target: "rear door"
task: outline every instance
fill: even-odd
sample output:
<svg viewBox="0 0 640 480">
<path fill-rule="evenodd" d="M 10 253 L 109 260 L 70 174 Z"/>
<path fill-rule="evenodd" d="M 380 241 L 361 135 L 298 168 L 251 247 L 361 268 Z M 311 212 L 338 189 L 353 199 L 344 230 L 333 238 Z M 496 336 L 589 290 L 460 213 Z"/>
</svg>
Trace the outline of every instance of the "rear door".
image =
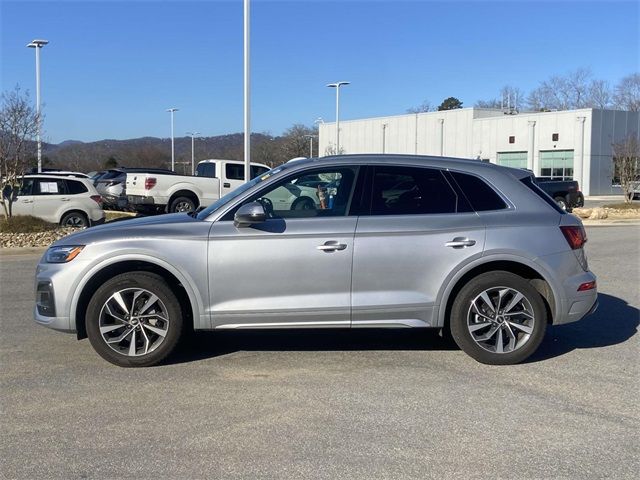
<svg viewBox="0 0 640 480">
<path fill-rule="evenodd" d="M 446 172 L 437 169 L 407 166 L 378 166 L 372 167 L 369 184 L 370 204 L 369 212 L 359 218 L 354 243 L 352 307 L 352 327 L 383 326 L 435 326 L 438 294 L 445 279 L 461 264 L 482 254 L 485 238 L 485 229 L 482 222 L 453 184 Z"/>
</svg>

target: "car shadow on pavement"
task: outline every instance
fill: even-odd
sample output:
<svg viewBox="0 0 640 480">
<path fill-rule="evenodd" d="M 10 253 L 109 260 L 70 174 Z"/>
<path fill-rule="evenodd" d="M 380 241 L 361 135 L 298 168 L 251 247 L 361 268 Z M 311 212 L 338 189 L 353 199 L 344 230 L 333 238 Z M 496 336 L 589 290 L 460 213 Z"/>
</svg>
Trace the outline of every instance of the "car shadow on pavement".
<svg viewBox="0 0 640 480">
<path fill-rule="evenodd" d="M 176 353 L 170 356 L 163 364 L 177 364 L 197 361 L 243 351 L 398 351 L 407 350 L 443 351 L 458 350 L 457 346 L 441 337 L 436 329 L 305 329 L 301 330 L 258 330 L 203 332 L 189 334 Z M 538 350 L 525 363 L 538 362 L 562 355 L 576 349 L 597 348 L 623 343 L 634 335 L 640 322 L 640 311 L 620 298 L 600 293 L 598 311 L 578 322 L 548 328 L 544 339 Z"/>
<path fill-rule="evenodd" d="M 580 321 L 563 325 L 548 327 L 544 340 L 538 349 L 526 362 L 535 362 L 545 360 L 565 354 L 576 349 L 599 348 L 623 343 L 637 333 L 637 329 L 640 322 L 640 310 L 630 305 L 623 299 L 606 294 L 599 293 L 598 297 L 599 305 L 596 312 Z"/>
<path fill-rule="evenodd" d="M 435 329 L 422 330 L 414 329 L 305 329 L 303 330 L 271 330 L 199 332 L 188 336 L 177 351 L 166 360 L 165 364 L 186 363 L 225 355 L 241 351 L 366 351 L 454 350 L 458 347 L 443 339 Z"/>
</svg>

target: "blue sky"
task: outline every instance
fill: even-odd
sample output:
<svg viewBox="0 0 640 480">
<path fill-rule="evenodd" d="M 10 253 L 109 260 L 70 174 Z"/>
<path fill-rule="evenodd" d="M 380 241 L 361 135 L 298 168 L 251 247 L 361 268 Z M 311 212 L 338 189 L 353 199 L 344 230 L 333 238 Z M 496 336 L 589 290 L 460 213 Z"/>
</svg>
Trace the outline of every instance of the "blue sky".
<svg viewBox="0 0 640 480">
<path fill-rule="evenodd" d="M 503 85 L 510 84 L 528 91 L 553 74 L 563 74 L 580 67 L 590 67 L 594 75 L 615 84 L 621 77 L 639 70 L 639 2 L 551 1 L 470 2 L 319 0 L 276 1 L 252 0 L 252 131 L 278 134 L 296 122 L 311 125 L 318 116 L 333 122 L 335 111 L 334 89 L 325 88 L 326 83 L 345 79 L 353 83 L 341 90 L 341 119 L 400 114 L 427 99 L 436 106 L 447 96 L 459 97 L 467 107 L 479 99 L 495 98 Z M 34 51 L 24 46 L 35 37 L 51 41 L 42 51 L 42 93 L 45 116 L 45 136 L 48 141 L 122 139 L 144 136 L 169 137 L 169 115 L 164 109 L 176 106 L 176 137 L 194 129 L 208 136 L 242 131 L 242 0 L 216 1 L 55 1 L 37 2 L 0 0 L 0 73 L 3 92 L 18 84 L 35 98 Z"/>
</svg>

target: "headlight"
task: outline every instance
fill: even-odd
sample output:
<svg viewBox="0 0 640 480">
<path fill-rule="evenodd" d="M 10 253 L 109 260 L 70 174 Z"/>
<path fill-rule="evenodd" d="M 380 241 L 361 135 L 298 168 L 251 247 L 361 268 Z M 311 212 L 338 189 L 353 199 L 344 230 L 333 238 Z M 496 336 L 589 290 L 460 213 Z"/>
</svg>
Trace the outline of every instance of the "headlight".
<svg viewBox="0 0 640 480">
<path fill-rule="evenodd" d="M 75 258 L 82 250 L 85 246 L 60 246 L 58 247 L 52 247 L 48 249 L 45 255 L 45 261 L 48 263 L 64 263 L 69 262 Z"/>
</svg>

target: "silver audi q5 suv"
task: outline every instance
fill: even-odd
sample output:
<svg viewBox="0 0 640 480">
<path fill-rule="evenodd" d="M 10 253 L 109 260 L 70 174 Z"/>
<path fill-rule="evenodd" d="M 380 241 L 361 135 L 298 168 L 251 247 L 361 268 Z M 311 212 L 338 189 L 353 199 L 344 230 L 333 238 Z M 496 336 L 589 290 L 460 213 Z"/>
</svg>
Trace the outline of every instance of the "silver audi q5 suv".
<svg viewBox="0 0 640 480">
<path fill-rule="evenodd" d="M 37 266 L 35 320 L 40 324 L 88 339 L 101 357 L 119 366 L 147 366 L 157 364 L 173 351 L 185 330 L 406 327 L 439 329 L 475 360 L 489 364 L 511 364 L 523 361 L 537 349 L 543 339 L 547 325 L 578 321 L 597 307 L 596 278 L 589 270 L 583 247 L 587 239 L 580 219 L 559 209 L 553 200 L 537 187 L 530 172 L 470 160 L 402 155 L 348 155 L 292 162 L 276 168 L 233 191 L 199 213 L 182 213 L 135 219 L 90 228 L 61 239 L 50 247 Z M 296 202 L 302 195 L 313 198 L 313 202 Z"/>
</svg>

